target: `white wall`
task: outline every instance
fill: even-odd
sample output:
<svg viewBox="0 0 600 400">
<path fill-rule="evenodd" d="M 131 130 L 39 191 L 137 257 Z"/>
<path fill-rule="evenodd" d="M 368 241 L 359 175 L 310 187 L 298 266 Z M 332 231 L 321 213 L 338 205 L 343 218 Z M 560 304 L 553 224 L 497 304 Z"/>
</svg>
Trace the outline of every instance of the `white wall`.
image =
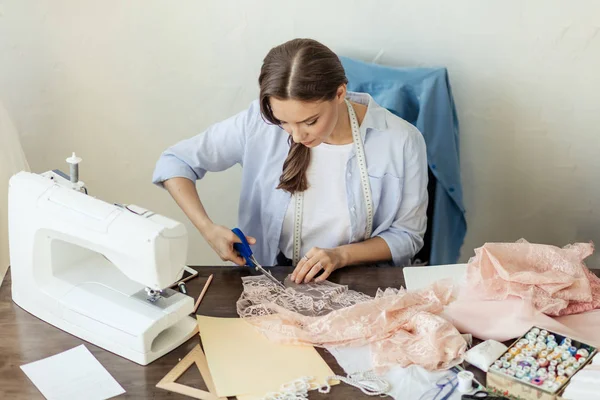
<svg viewBox="0 0 600 400">
<path fill-rule="evenodd" d="M 341 54 L 370 61 L 383 51 L 379 63 L 401 66 L 448 66 L 461 124 L 462 170 L 469 228 L 462 259 L 467 259 L 484 241 L 512 241 L 522 237 L 532 241 L 563 245 L 575 241 L 600 241 L 600 38 L 600 1 L 467 1 L 313 1 L 91 1 L 65 0 L 41 1 L 7 0 L 0 2 L 0 92 L 22 136 L 24 150 L 34 172 L 65 166 L 64 160 L 74 149 L 84 160 L 80 173 L 93 194 L 107 200 L 140 204 L 181 220 L 185 218 L 166 194 L 149 184 L 155 161 L 164 148 L 245 107 L 257 95 L 257 77 L 262 59 L 270 47 L 294 37 L 314 37 Z M 240 173 L 238 169 L 211 176 L 198 186 L 212 218 L 225 225 L 235 227 Z M 190 264 L 221 263 L 189 224 L 191 235 L 189 259 Z"/>
<path fill-rule="evenodd" d="M 28 171 L 29 169 L 20 141 L 18 133 L 0 98 L 0 205 L 0 284 L 1 284 L 10 263 L 9 252 L 8 227 L 8 182 L 11 176 L 16 173 L 23 170 Z"/>
</svg>

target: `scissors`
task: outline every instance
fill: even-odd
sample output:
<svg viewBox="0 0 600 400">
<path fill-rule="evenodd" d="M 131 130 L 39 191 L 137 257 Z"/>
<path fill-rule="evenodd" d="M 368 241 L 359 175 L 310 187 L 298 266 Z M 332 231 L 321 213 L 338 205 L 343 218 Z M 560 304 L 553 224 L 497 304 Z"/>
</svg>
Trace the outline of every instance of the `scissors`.
<svg viewBox="0 0 600 400">
<path fill-rule="evenodd" d="M 491 394 L 486 391 L 482 390 L 480 390 L 470 394 L 465 394 L 461 396 L 461 400 L 476 400 L 480 399 L 493 400 L 510 400 L 509 398 L 502 396 L 495 395 Z"/>
<path fill-rule="evenodd" d="M 246 237 L 242 231 L 238 228 L 234 228 L 232 231 L 241 241 L 241 243 L 234 243 L 234 248 L 246 261 L 247 265 L 251 267 L 254 266 L 256 270 L 260 271 L 264 275 L 279 287 L 285 290 L 286 288 L 283 284 L 274 277 L 260 265 L 254 256 Z"/>
<path fill-rule="evenodd" d="M 458 385 L 456 375 L 452 374 L 449 374 L 444 376 L 436 381 L 436 386 L 422 395 L 419 400 L 447 400 L 451 397 Z"/>
</svg>

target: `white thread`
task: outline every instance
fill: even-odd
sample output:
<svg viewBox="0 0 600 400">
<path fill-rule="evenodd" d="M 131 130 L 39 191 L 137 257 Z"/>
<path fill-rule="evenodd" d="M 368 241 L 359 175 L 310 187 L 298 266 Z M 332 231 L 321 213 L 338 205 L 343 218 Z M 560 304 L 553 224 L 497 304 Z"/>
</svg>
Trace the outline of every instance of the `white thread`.
<svg viewBox="0 0 600 400">
<path fill-rule="evenodd" d="M 462 393 L 464 393 L 468 392 L 472 390 L 474 374 L 472 372 L 463 370 L 457 374 L 458 384 L 458 391 Z"/>
<path fill-rule="evenodd" d="M 352 373 L 345 377 L 337 375 L 331 376 L 326 379 L 326 385 L 317 390 L 321 393 L 328 394 L 331 388 L 328 382 L 332 380 L 338 380 L 361 390 L 365 395 L 374 396 L 384 395 L 391 390 L 390 384 L 384 379 L 375 375 L 373 371 L 367 371 L 363 372 Z"/>
<path fill-rule="evenodd" d="M 308 399 L 308 392 L 311 388 L 310 382 L 315 379 L 312 377 L 302 377 L 298 379 L 289 383 L 282 385 L 279 392 L 273 392 L 269 393 L 262 398 L 265 400 L 303 400 Z"/>
<path fill-rule="evenodd" d="M 318 389 L 319 393 L 326 394 L 330 393 L 331 387 L 328 381 L 338 380 L 359 389 L 367 395 L 372 396 L 385 395 L 391 388 L 389 382 L 377 376 L 371 371 L 353 373 L 345 377 L 337 375 L 327 377 L 324 385 L 320 387 L 316 387 L 310 383 L 314 381 L 314 377 L 305 376 L 282 386 L 280 391 L 268 393 L 262 400 L 304 400 L 308 399 L 308 392 L 314 389 Z"/>
</svg>

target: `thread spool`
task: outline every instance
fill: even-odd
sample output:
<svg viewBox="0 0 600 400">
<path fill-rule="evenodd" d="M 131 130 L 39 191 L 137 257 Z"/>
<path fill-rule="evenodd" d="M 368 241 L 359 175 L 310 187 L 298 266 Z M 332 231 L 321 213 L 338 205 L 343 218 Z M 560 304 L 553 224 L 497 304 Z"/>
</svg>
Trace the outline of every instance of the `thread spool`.
<svg viewBox="0 0 600 400">
<path fill-rule="evenodd" d="M 75 184 L 79 182 L 79 169 L 78 165 L 82 160 L 81 158 L 76 156 L 75 152 L 73 152 L 71 157 L 67 158 L 66 161 L 70 166 L 70 179 L 71 183 Z"/>
<path fill-rule="evenodd" d="M 521 379 L 525 376 L 525 372 L 521 370 L 518 370 L 515 375 L 517 377 L 515 378 Z"/>
<path fill-rule="evenodd" d="M 575 363 L 576 361 L 577 363 L 577 359 L 575 357 L 571 357 L 565 362 L 567 362 L 571 365 Z"/>
<path fill-rule="evenodd" d="M 458 384 L 458 391 L 462 393 L 464 393 L 468 392 L 472 390 L 474 375 L 472 372 L 463 370 L 457 374 Z"/>
<path fill-rule="evenodd" d="M 586 357 L 586 359 L 589 355 L 589 352 L 585 349 L 579 349 L 576 354 L 581 356 L 582 357 Z"/>
<path fill-rule="evenodd" d="M 575 356 L 577 353 L 577 348 L 573 346 L 571 346 L 568 351 L 572 355 L 570 356 Z"/>
<path fill-rule="evenodd" d="M 523 361 L 526 357 L 524 354 L 521 353 L 516 356 L 515 356 L 514 360 L 517 362 Z"/>
<path fill-rule="evenodd" d="M 543 378 L 538 376 L 531 380 L 531 383 L 537 386 L 541 386 L 543 384 L 544 380 Z"/>
<path fill-rule="evenodd" d="M 547 346 L 544 342 L 540 342 L 536 345 L 536 349 L 540 351 L 546 350 Z"/>
<path fill-rule="evenodd" d="M 524 354 L 527 358 L 532 357 L 533 357 L 534 352 L 532 351 L 534 350 L 526 350 L 524 353 Z"/>
<path fill-rule="evenodd" d="M 563 384 L 565 381 L 566 383 L 567 377 L 563 376 L 559 376 L 556 378 L 556 382 L 560 384 Z"/>
</svg>

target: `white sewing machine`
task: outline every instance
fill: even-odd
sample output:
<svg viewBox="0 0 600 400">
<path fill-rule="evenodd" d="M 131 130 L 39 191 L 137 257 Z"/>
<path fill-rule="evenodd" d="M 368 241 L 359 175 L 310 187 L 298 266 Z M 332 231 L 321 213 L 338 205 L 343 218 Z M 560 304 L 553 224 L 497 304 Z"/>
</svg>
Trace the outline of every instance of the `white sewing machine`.
<svg viewBox="0 0 600 400">
<path fill-rule="evenodd" d="M 40 174 L 21 172 L 12 177 L 9 184 L 9 234 L 13 301 L 23 309 L 58 328 L 142 365 L 146 365 L 180 345 L 196 333 L 196 320 L 189 316 L 193 309 L 193 298 L 168 288 L 183 275 L 187 246 L 187 232 L 183 224 L 133 205 L 125 206 L 110 204 L 83 193 L 86 189 L 76 178 L 74 183 L 57 170 Z"/>
</svg>

